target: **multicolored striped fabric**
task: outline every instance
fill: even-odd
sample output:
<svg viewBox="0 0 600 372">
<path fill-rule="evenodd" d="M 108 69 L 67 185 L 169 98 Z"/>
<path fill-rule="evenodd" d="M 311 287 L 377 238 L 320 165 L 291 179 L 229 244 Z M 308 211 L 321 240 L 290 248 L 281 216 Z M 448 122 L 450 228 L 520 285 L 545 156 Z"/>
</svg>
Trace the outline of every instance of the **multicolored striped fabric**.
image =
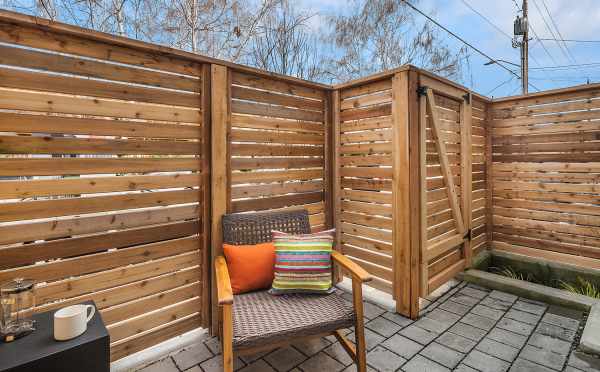
<svg viewBox="0 0 600 372">
<path fill-rule="evenodd" d="M 332 293 L 332 272 L 331 255 L 334 239 L 334 229 L 312 234 L 294 235 L 276 231 L 272 231 L 276 254 L 274 272 L 274 279 L 270 293 L 275 294 L 300 293 Z"/>
</svg>

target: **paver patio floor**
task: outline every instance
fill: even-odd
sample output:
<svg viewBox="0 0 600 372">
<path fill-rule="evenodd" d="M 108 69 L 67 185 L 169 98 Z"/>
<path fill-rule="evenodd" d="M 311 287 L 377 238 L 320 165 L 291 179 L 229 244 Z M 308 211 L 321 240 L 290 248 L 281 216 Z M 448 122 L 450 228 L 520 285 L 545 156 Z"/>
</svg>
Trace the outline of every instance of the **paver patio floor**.
<svg viewBox="0 0 600 372">
<path fill-rule="evenodd" d="M 367 358 L 370 371 L 403 371 L 407 372 L 468 371 L 498 372 L 511 371 L 570 371 L 600 371 L 600 359 L 572 350 L 584 315 L 580 312 L 523 299 L 510 294 L 461 283 L 424 309 L 418 321 L 412 321 L 369 302 L 365 303 L 366 333 L 368 353 Z M 306 372 L 355 371 L 355 366 L 335 338 L 327 337 L 256 355 L 240 357 L 235 360 L 236 369 L 242 372 L 301 371 Z M 207 372 L 221 371 L 220 345 L 216 338 L 208 338 L 145 368 L 139 372 L 174 372 L 178 371 Z M 348 337 L 353 340 L 352 329 L 347 329 Z"/>
</svg>

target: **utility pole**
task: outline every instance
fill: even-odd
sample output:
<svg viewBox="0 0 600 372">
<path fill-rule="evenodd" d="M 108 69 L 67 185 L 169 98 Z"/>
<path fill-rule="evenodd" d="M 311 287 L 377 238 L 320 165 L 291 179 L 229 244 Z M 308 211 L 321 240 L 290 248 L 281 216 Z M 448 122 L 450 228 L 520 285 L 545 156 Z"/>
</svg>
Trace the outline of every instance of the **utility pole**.
<svg viewBox="0 0 600 372">
<path fill-rule="evenodd" d="M 522 91 L 523 95 L 528 93 L 528 43 L 529 39 L 528 32 L 528 0 L 523 0 L 522 5 L 522 10 L 523 14 L 521 18 L 518 14 L 514 24 L 514 31 L 513 48 L 520 48 L 521 56 L 521 71 Z M 518 36 L 522 36 L 522 40 L 519 40 Z"/>
<path fill-rule="evenodd" d="M 523 17 L 525 25 L 521 47 L 521 66 L 522 88 L 522 93 L 527 95 L 528 91 L 528 40 L 528 0 L 523 0 L 522 8 L 523 12 Z"/>
</svg>

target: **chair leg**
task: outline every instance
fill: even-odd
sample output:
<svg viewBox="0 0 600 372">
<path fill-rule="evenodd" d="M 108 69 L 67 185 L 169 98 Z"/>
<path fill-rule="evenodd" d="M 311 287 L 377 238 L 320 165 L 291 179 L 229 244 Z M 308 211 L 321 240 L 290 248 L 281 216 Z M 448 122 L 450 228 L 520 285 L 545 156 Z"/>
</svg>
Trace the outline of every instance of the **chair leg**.
<svg viewBox="0 0 600 372">
<path fill-rule="evenodd" d="M 233 372 L 233 347 L 232 342 L 233 334 L 232 305 L 228 304 L 222 306 L 222 324 L 223 326 L 221 338 L 222 345 L 223 367 L 223 372 Z"/>
<path fill-rule="evenodd" d="M 353 292 L 353 298 L 354 308 L 356 315 L 355 331 L 356 351 L 356 356 L 357 372 L 366 372 L 366 348 L 364 328 L 364 315 L 363 311 L 362 288 L 362 283 L 357 280 L 352 280 Z"/>
</svg>

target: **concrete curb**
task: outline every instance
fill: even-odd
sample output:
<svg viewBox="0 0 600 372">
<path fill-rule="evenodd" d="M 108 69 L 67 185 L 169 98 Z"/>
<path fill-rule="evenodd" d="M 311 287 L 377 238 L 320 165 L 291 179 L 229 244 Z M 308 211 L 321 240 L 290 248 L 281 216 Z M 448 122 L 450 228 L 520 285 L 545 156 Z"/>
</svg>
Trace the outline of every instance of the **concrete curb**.
<svg viewBox="0 0 600 372">
<path fill-rule="evenodd" d="M 462 276 L 464 281 L 490 288 L 514 294 L 518 296 L 551 304 L 572 308 L 589 312 L 589 315 L 580 341 L 579 348 L 585 352 L 600 355 L 600 301 L 583 295 L 572 293 L 562 290 L 499 275 L 475 269 L 469 269 Z"/>
<path fill-rule="evenodd" d="M 583 351 L 587 353 L 600 354 L 600 304 L 596 303 L 598 304 L 593 305 L 591 309 L 581 338 L 579 347 Z"/>
</svg>

